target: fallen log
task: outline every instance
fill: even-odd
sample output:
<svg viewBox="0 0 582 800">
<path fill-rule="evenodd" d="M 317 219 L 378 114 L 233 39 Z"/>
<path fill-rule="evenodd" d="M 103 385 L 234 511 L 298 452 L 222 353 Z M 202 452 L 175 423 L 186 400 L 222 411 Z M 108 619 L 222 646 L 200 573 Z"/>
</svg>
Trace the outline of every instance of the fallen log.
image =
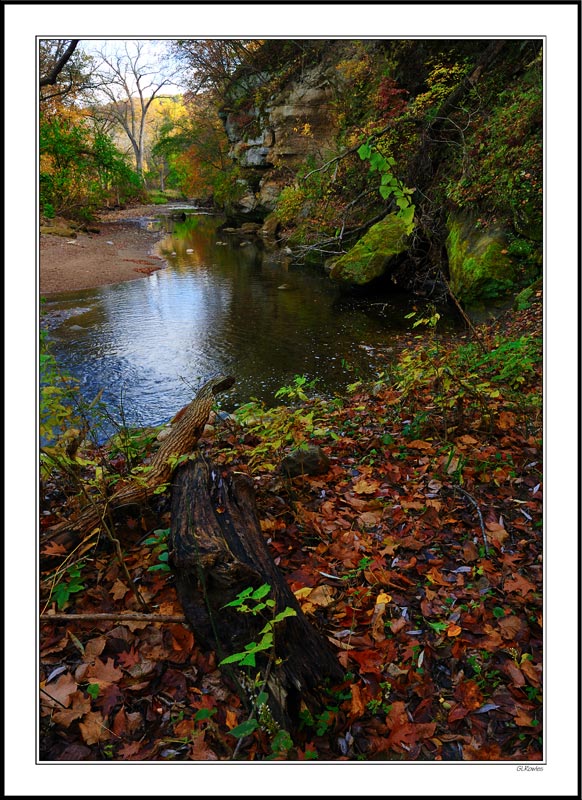
<svg viewBox="0 0 582 800">
<path fill-rule="evenodd" d="M 49 538 L 69 550 L 96 528 L 104 526 L 111 512 L 121 508 L 133 505 L 145 505 L 155 492 L 169 482 L 178 458 L 192 451 L 203 432 L 217 395 L 233 386 L 235 381 L 234 377 L 221 375 L 206 382 L 188 406 L 181 411 L 169 435 L 163 442 L 153 457 L 151 463 L 139 478 L 134 478 L 117 490 L 109 497 L 100 497 L 95 499 L 75 518 L 63 522 L 53 528 L 45 539 Z"/>
<path fill-rule="evenodd" d="M 176 587 L 184 612 L 197 639 L 207 648 L 215 650 L 220 660 L 245 651 L 245 646 L 260 639 L 266 617 L 242 612 L 228 605 L 246 590 L 268 584 L 271 588 L 269 597 L 275 600 L 272 615 L 291 609 L 296 615 L 284 617 L 275 627 L 273 647 L 269 651 L 256 653 L 256 666 L 249 670 L 253 677 L 260 673 L 265 682 L 269 709 L 277 723 L 290 732 L 297 730 L 302 701 L 312 712 L 321 707 L 325 685 L 329 687 L 342 681 L 343 671 L 325 638 L 309 623 L 280 571 L 274 563 L 262 534 L 250 476 L 239 472 L 224 473 L 199 454 L 197 458 L 178 468 L 174 476 L 172 498 L 172 518 L 169 541 L 170 562 L 176 577 Z M 236 670 L 236 679 L 245 687 L 246 673 L 241 668 Z"/>
</svg>

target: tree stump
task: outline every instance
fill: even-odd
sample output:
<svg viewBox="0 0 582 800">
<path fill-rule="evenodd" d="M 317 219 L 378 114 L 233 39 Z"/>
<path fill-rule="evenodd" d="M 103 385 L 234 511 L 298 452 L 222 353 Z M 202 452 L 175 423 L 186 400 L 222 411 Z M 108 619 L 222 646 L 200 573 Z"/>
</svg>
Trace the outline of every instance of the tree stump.
<svg viewBox="0 0 582 800">
<path fill-rule="evenodd" d="M 321 707 L 324 685 L 332 686 L 342 681 L 343 671 L 325 638 L 307 621 L 295 597 L 273 561 L 262 535 L 251 478 L 244 473 L 230 472 L 224 476 L 219 468 L 210 464 L 200 455 L 180 467 L 174 475 L 172 501 L 172 519 L 170 535 L 170 562 L 176 575 L 177 591 L 186 616 L 196 637 L 206 648 L 215 650 L 219 659 L 244 651 L 246 645 L 261 638 L 260 633 L 266 619 L 225 606 L 245 590 L 267 584 L 271 586 L 270 598 L 275 600 L 274 614 L 289 608 L 297 613 L 278 622 L 275 628 L 274 653 L 257 653 L 253 675 L 267 676 L 268 705 L 274 719 L 290 732 L 298 728 L 301 701 L 313 712 Z"/>
</svg>

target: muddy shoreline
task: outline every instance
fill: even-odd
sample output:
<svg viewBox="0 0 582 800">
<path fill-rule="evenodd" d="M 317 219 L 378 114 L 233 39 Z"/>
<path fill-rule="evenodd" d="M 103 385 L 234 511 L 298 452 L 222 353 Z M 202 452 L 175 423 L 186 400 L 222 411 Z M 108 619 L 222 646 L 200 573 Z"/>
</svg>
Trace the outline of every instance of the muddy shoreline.
<svg viewBox="0 0 582 800">
<path fill-rule="evenodd" d="M 161 207 L 148 205 L 117 211 L 104 213 L 94 225 L 99 232 L 77 232 L 76 237 L 70 237 L 41 233 L 39 241 L 39 287 L 41 296 L 92 288 L 104 285 L 142 278 L 166 266 L 165 260 L 155 253 L 155 245 L 165 235 L 161 232 L 149 231 L 138 224 L 136 218 L 158 214 Z"/>
</svg>

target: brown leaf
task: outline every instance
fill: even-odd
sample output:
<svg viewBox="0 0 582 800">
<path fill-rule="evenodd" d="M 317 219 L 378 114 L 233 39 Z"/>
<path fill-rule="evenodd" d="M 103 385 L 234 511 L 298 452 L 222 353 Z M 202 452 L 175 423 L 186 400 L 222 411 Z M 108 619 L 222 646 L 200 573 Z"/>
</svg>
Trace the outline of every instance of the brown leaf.
<svg viewBox="0 0 582 800">
<path fill-rule="evenodd" d="M 375 480 L 369 481 L 365 480 L 364 478 L 360 478 L 353 486 L 353 491 L 358 494 L 375 494 L 378 490 L 380 486 L 380 482 Z"/>
<path fill-rule="evenodd" d="M 519 592 L 524 598 L 528 593 L 537 591 L 537 586 L 524 577 L 518 574 L 515 574 L 505 580 L 504 585 L 504 592 Z"/>
<path fill-rule="evenodd" d="M 382 509 L 377 511 L 367 511 L 359 515 L 359 520 L 364 526 L 368 526 L 370 527 L 378 525 L 382 519 L 383 513 Z"/>
<path fill-rule="evenodd" d="M 53 720 L 67 729 L 73 721 L 82 717 L 91 710 L 91 700 L 83 692 L 79 690 L 70 695 L 71 707 L 66 709 L 59 709 L 54 712 L 53 716 Z"/>
<path fill-rule="evenodd" d="M 115 667 L 112 658 L 108 658 L 106 664 L 97 657 L 94 663 L 89 666 L 86 675 L 90 682 L 99 684 L 101 686 L 115 683 L 120 680 L 123 676 L 122 670 Z"/>
<path fill-rule="evenodd" d="M 433 445 L 427 441 L 419 440 L 413 440 L 408 444 L 408 448 L 412 449 L 427 450 L 433 450 Z"/>
<path fill-rule="evenodd" d="M 513 685 L 519 687 L 525 685 L 525 678 L 522 672 L 514 662 L 510 661 L 506 663 L 506 664 L 504 669 L 510 677 L 512 681 Z"/>
<path fill-rule="evenodd" d="M 110 592 L 114 600 L 118 600 L 123 599 L 129 590 L 129 588 L 119 579 L 117 579 L 110 590 Z"/>
<path fill-rule="evenodd" d="M 181 624 L 176 624 L 169 627 L 170 632 L 172 636 L 172 646 L 174 650 L 183 651 L 190 653 L 194 646 L 194 637 L 191 631 Z"/>
<path fill-rule="evenodd" d="M 541 677 L 542 665 L 535 665 L 528 659 L 521 662 L 521 669 L 531 685 L 538 688 L 541 684 Z"/>
<path fill-rule="evenodd" d="M 469 435 L 462 435 L 456 439 L 456 442 L 459 443 L 469 445 L 473 445 L 478 443 L 478 440 L 473 437 Z"/>
<path fill-rule="evenodd" d="M 118 659 L 120 664 L 123 668 L 128 669 L 133 666 L 140 661 L 140 656 L 138 652 L 133 645 L 129 651 L 120 653 Z"/>
<path fill-rule="evenodd" d="M 88 662 L 94 662 L 98 656 L 102 653 L 107 643 L 107 640 L 105 636 L 99 636 L 88 641 L 85 646 L 85 653 L 84 651 L 83 661 Z"/>
<path fill-rule="evenodd" d="M 513 412 L 507 411 L 501 411 L 497 420 L 497 424 L 500 429 L 505 430 L 515 427 L 517 420 L 517 416 Z"/>
<path fill-rule="evenodd" d="M 57 709 L 68 708 L 71 703 L 71 696 L 77 691 L 77 684 L 73 676 L 67 671 L 59 676 L 57 680 L 47 684 L 41 684 L 42 689 L 41 696 L 43 715 L 49 714 L 51 709 Z"/>
<path fill-rule="evenodd" d="M 525 727 L 532 727 L 533 723 L 533 718 L 530 713 L 523 708 L 518 707 L 516 716 L 514 718 L 517 725 Z"/>
<path fill-rule="evenodd" d="M 477 548 L 473 541 L 465 541 L 463 544 L 463 557 L 466 562 L 471 562 L 477 560 L 479 556 Z"/>
<path fill-rule="evenodd" d="M 142 716 L 140 712 L 133 712 L 127 713 L 124 706 L 123 706 L 114 717 L 112 727 L 113 733 L 119 736 L 130 735 L 134 733 L 141 725 L 143 721 Z"/>
<path fill-rule="evenodd" d="M 350 714 L 352 718 L 358 718 L 362 716 L 366 709 L 366 705 L 362 693 L 360 685 L 356 683 L 350 686 L 351 690 L 351 705 Z"/>
<path fill-rule="evenodd" d="M 193 743 L 190 748 L 189 756 L 191 760 L 198 761 L 214 761 L 218 760 L 218 756 L 212 751 L 205 741 L 205 732 L 201 731 L 195 738 Z"/>
<path fill-rule="evenodd" d="M 124 760 L 139 760 L 141 757 L 140 752 L 142 745 L 138 742 L 128 742 L 121 747 L 118 752 L 119 756 Z"/>
<path fill-rule="evenodd" d="M 50 541 L 43 547 L 41 551 L 41 555 L 54 556 L 58 556 L 65 555 L 67 551 L 65 546 L 61 544 L 54 541 Z"/>
<path fill-rule="evenodd" d="M 407 623 L 406 619 L 404 617 L 400 617 L 392 622 L 390 625 L 391 633 L 397 633 L 405 627 Z"/>
<path fill-rule="evenodd" d="M 487 529 L 487 538 L 490 542 L 495 543 L 501 547 L 508 537 L 508 533 L 503 526 L 496 522 L 488 522 L 484 525 Z"/>
<path fill-rule="evenodd" d="M 503 639 L 508 640 L 514 639 L 520 631 L 522 626 L 521 620 L 516 615 L 510 615 L 500 619 L 498 623 L 501 631 L 501 635 Z"/>
<path fill-rule="evenodd" d="M 454 695 L 455 699 L 459 700 L 466 709 L 470 711 L 476 710 L 478 708 L 483 704 L 484 700 L 482 693 L 475 681 L 469 679 L 459 684 L 455 690 Z"/>
<path fill-rule="evenodd" d="M 100 712 L 90 712 L 85 716 L 83 721 L 79 723 L 79 728 L 84 741 L 88 745 L 95 744 L 101 741 L 107 740 L 110 736 L 110 731 L 104 726 L 104 719 Z"/>
</svg>

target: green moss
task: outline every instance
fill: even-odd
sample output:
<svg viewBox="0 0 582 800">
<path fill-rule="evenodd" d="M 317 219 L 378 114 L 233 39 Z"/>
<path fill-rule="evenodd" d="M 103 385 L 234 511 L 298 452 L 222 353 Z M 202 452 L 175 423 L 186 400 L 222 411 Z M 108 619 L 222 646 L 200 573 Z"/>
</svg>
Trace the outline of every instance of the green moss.
<svg viewBox="0 0 582 800">
<path fill-rule="evenodd" d="M 378 223 L 371 227 L 367 233 L 344 255 L 337 260 L 331 269 L 330 276 L 334 281 L 358 285 L 366 284 L 386 271 L 394 257 L 404 252 L 407 248 L 409 238 L 406 233 L 406 224 L 395 214 L 390 214 Z"/>
<path fill-rule="evenodd" d="M 501 228 L 491 228 L 485 231 L 476 229 L 473 219 L 468 214 L 457 218 L 449 217 L 449 234 L 446 241 L 451 288 L 456 297 L 467 305 L 471 305 L 505 296 L 515 288 L 517 277 L 517 267 L 508 250 L 507 233 Z"/>
</svg>

